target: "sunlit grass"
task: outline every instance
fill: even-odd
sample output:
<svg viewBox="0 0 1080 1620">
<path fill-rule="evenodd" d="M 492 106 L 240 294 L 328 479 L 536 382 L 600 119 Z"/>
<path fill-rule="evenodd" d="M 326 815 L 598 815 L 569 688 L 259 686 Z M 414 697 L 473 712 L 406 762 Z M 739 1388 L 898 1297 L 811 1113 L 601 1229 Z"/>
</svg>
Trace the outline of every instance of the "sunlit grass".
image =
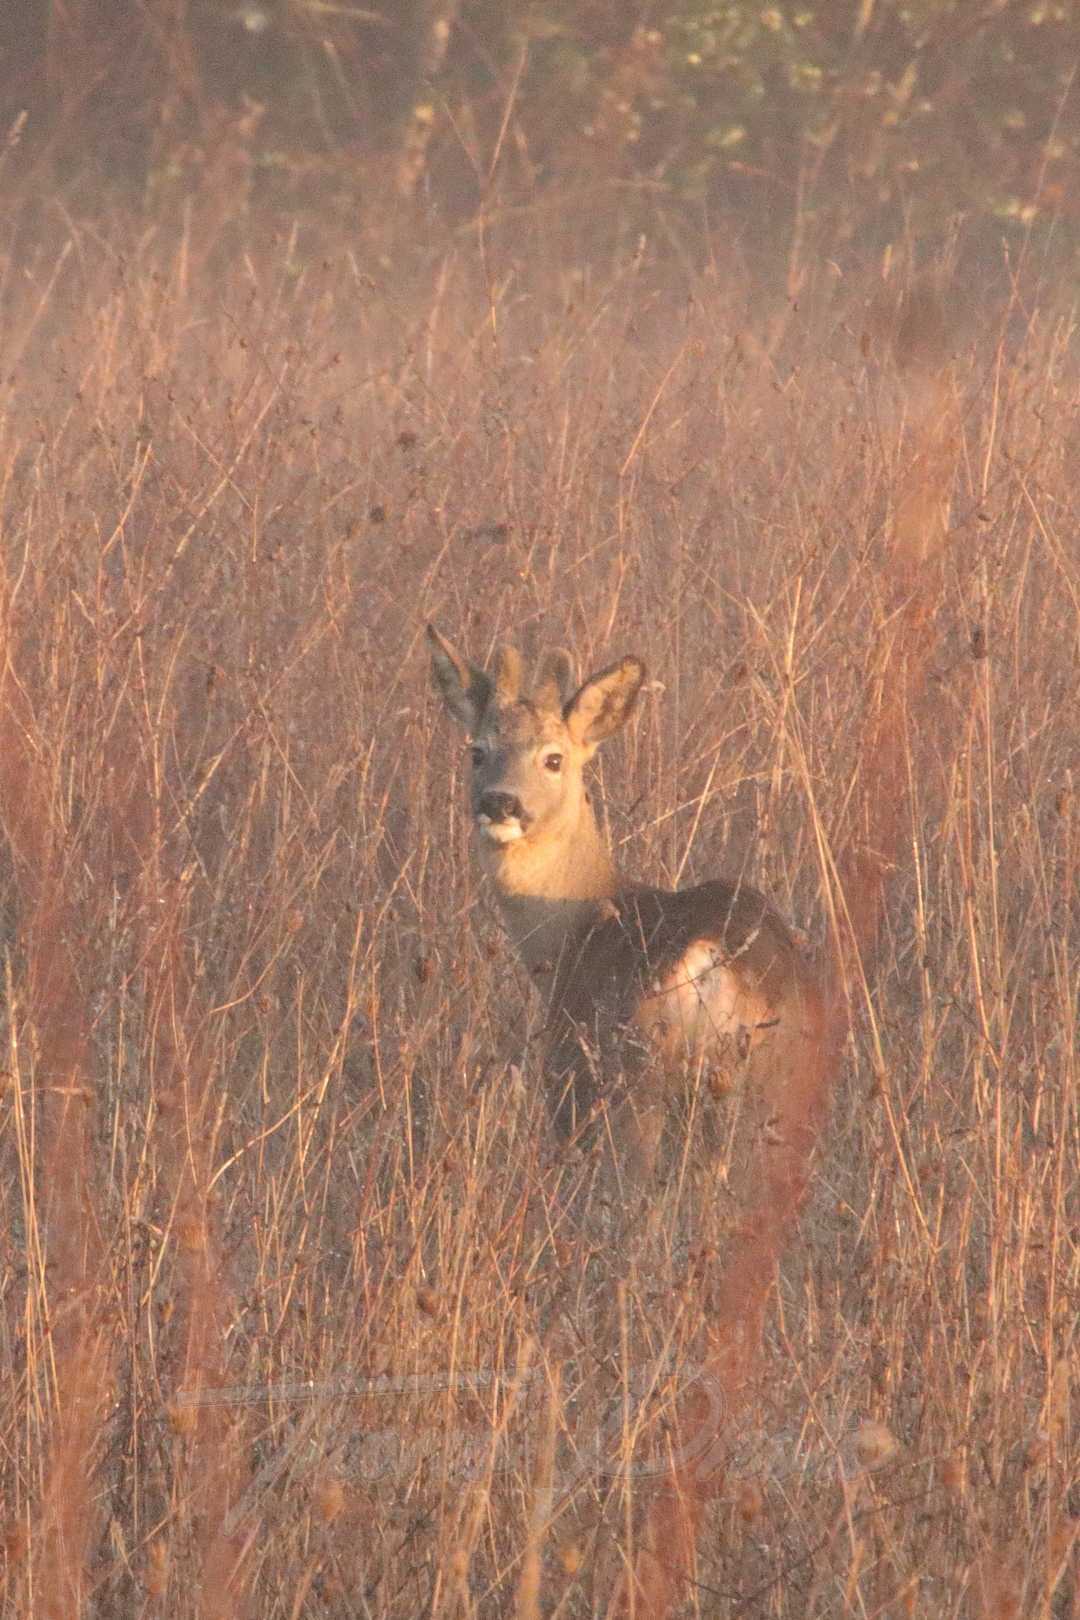
<svg viewBox="0 0 1080 1620">
<path fill-rule="evenodd" d="M 296 243 L 205 272 L 185 253 L 74 233 L 27 277 L 6 266 L 0 456 L 3 499 L 0 793 L 7 1060 L 0 1102 L 0 1477 L 6 1516 L 3 1606 L 16 1615 L 603 1614 L 651 1488 L 619 1459 L 663 1455 L 741 1224 L 740 1105 L 710 1121 L 730 1155 L 711 1201 L 692 1176 L 657 1189 L 666 1238 L 628 1278 L 601 1213 L 567 1197 L 590 1173 L 551 1137 L 536 1077 L 537 1008 L 470 865 L 458 746 L 429 692 L 422 626 L 432 616 L 478 660 L 501 638 L 571 645 L 584 668 L 633 650 L 654 682 L 630 735 L 611 746 L 599 784 L 619 859 L 654 882 L 746 873 L 824 954 L 840 899 L 832 863 L 862 836 L 867 758 L 896 609 L 887 557 L 902 461 L 885 356 L 859 349 L 862 302 L 807 304 L 768 354 L 740 289 L 679 283 L 640 258 L 568 280 L 514 244 L 487 243 L 486 276 L 460 245 L 426 270 L 371 274 L 354 248 L 298 264 Z M 951 530 L 925 633 L 926 700 L 900 719 L 880 947 L 865 986 L 850 974 L 852 1021 L 798 1236 L 787 1252 L 703 1529 L 685 1613 L 1061 1615 L 1076 1601 L 1077 1043 L 1077 377 L 1071 324 L 1040 307 L 987 314 L 961 364 Z M 648 1402 L 629 1398 L 628 1345 L 653 1368 Z"/>
</svg>

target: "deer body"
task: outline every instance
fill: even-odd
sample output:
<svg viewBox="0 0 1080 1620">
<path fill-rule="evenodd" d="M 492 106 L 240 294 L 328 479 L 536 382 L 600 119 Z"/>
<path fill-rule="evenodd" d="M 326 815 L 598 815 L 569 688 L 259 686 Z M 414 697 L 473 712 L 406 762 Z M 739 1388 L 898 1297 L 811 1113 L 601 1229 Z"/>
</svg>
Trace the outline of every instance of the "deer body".
<svg viewBox="0 0 1080 1620">
<path fill-rule="evenodd" d="M 529 695 L 523 695 L 521 661 L 513 649 L 502 649 L 493 675 L 471 666 L 430 627 L 434 679 L 448 708 L 472 739 L 471 803 L 481 864 L 493 883 L 510 937 L 547 1000 L 544 1067 L 554 1121 L 571 1138 L 603 1109 L 608 1109 L 622 1170 L 641 1181 L 653 1172 L 666 1105 L 675 1091 L 704 1082 L 727 1090 L 744 1067 L 756 1072 L 766 1097 L 820 1034 L 821 994 L 786 925 L 760 894 L 748 886 L 717 881 L 674 892 L 633 883 L 620 877 L 600 832 L 582 774 L 597 745 L 626 723 L 644 679 L 644 665 L 627 657 L 575 688 L 569 658 L 562 652 L 547 658 Z"/>
</svg>

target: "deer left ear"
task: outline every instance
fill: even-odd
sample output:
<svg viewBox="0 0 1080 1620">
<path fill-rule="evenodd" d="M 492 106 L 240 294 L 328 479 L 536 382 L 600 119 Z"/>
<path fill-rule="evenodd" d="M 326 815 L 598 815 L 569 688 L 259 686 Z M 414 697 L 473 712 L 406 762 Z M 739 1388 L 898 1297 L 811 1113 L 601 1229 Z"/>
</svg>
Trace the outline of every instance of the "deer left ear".
<svg viewBox="0 0 1080 1620">
<path fill-rule="evenodd" d="M 492 693 L 492 684 L 487 675 L 470 664 L 429 624 L 427 636 L 432 656 L 432 673 L 433 681 L 451 715 L 472 735 L 476 735 Z"/>
<path fill-rule="evenodd" d="M 589 678 L 565 706 L 564 719 L 571 736 L 580 746 L 594 747 L 619 730 L 627 722 L 647 673 L 644 665 L 638 658 L 628 657 Z"/>
</svg>

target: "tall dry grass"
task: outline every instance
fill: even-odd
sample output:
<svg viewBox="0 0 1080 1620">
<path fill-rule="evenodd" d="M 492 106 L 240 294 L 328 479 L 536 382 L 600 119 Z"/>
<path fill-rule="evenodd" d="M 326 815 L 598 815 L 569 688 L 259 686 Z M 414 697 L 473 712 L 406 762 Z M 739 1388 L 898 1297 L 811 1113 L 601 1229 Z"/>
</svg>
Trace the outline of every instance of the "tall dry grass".
<svg viewBox="0 0 1080 1620">
<path fill-rule="evenodd" d="M 896 694 L 896 526 L 914 522 L 901 397 L 858 293 L 823 286 L 780 325 L 723 275 L 665 271 L 647 252 L 599 269 L 555 264 L 511 240 L 410 258 L 396 274 L 345 249 L 307 257 L 293 240 L 220 266 L 138 235 L 95 237 L 72 226 L 60 252 L 10 252 L 3 279 L 0 813 L 7 1061 L 0 1103 L 0 1470 L 6 1514 L 3 1607 L 17 1615 L 602 1615 L 639 1555 L 654 1484 L 704 1439 L 714 1481 L 675 1598 L 687 1614 L 1064 1616 L 1076 1609 L 1077 943 L 1078 373 L 1071 311 L 1019 290 L 956 338 L 953 508 L 939 573 L 917 631 L 920 692 L 889 727 L 894 849 L 864 838 L 876 720 Z M 730 1395 L 703 1371 L 702 1346 L 733 1297 L 730 1261 L 745 1238 L 746 1124 L 738 1098 L 700 1104 L 731 1171 L 703 1190 L 691 1148 L 657 1191 L 662 1242 L 635 1268 L 565 1213 L 589 1166 L 569 1160 L 547 1129 L 531 1043 L 537 1012 L 470 866 L 454 748 L 429 696 L 419 631 L 429 616 L 480 657 L 500 638 L 568 642 L 586 667 L 626 649 L 644 655 L 655 683 L 636 727 L 602 767 L 608 824 L 625 865 L 660 882 L 746 872 L 825 950 L 853 898 L 843 851 L 864 852 L 875 950 L 848 963 L 841 1059 L 796 1241 L 755 1280 L 766 1328 Z M 622 1326 L 593 1306 L 614 1287 Z M 679 1423 L 697 1400 L 705 1435 Z"/>
</svg>

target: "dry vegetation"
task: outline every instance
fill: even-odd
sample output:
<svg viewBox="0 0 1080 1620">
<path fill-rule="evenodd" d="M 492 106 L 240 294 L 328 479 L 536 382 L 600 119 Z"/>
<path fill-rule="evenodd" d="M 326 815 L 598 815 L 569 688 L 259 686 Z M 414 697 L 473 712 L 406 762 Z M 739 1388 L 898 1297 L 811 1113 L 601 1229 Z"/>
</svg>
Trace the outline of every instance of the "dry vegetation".
<svg viewBox="0 0 1080 1620">
<path fill-rule="evenodd" d="M 674 1157 L 649 1265 L 625 1266 L 596 1210 L 569 1217 L 566 1189 L 583 1171 L 549 1136 L 529 1042 L 537 1011 L 470 865 L 456 738 L 439 718 L 420 641 L 429 616 L 478 658 L 511 631 L 530 649 L 565 640 L 589 669 L 628 649 L 644 655 L 655 683 L 637 723 L 604 762 L 608 825 L 628 867 L 672 884 L 745 871 L 826 952 L 839 852 L 854 841 L 897 598 L 883 562 L 904 454 L 901 401 L 860 295 L 828 284 L 782 326 L 753 311 L 725 274 L 679 279 L 638 257 L 591 272 L 556 272 L 521 247 L 457 248 L 400 274 L 285 244 L 211 275 L 186 254 L 72 232 L 62 252 L 11 255 L 3 267 L 0 799 L 5 1061 L 0 1099 L 0 1477 L 6 1516 L 3 1611 L 22 1616 L 601 1615 L 637 1536 L 647 1464 L 686 1440 L 668 1420 L 693 1378 L 741 1214 L 739 1163 L 708 1197 Z M 1077 984 L 1080 365 L 1072 313 L 1017 294 L 970 321 L 954 379 L 960 408 L 951 532 L 926 634 L 928 701 L 899 716 L 885 925 L 868 982 L 850 979 L 851 1024 L 801 1226 L 772 1290 L 764 1344 L 730 1419 L 710 1431 L 717 1481 L 679 1613 L 753 1616 L 1062 1616 L 1076 1614 L 1078 1225 Z M 707 1126 L 738 1157 L 740 1101 L 720 1099 Z"/>
</svg>

